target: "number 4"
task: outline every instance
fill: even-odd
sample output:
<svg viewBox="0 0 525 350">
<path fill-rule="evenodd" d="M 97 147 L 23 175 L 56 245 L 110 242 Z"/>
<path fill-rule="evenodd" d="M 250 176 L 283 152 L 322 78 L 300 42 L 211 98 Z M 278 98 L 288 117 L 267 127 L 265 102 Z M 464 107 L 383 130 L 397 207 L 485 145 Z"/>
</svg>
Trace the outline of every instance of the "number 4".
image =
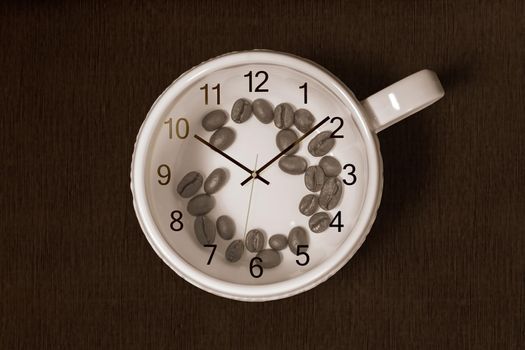
<svg viewBox="0 0 525 350">
<path fill-rule="evenodd" d="M 330 223 L 329 227 L 333 227 L 337 228 L 338 232 L 341 232 L 342 227 L 344 227 L 344 224 L 342 224 L 341 219 L 341 211 L 338 211 L 336 215 L 335 215 L 333 219 Z"/>
</svg>

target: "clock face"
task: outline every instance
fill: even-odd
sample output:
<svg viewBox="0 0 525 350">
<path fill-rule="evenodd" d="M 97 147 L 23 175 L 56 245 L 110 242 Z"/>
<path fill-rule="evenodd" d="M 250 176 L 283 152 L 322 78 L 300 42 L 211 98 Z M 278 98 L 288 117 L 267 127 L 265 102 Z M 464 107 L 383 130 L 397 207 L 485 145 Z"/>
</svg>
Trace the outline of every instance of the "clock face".
<svg viewBox="0 0 525 350">
<path fill-rule="evenodd" d="M 225 281 L 239 284 L 258 285 L 285 281 L 308 272 L 326 261 L 351 236 L 362 209 L 367 186 L 368 172 L 365 144 L 350 110 L 330 89 L 314 78 L 289 67 L 273 64 L 246 64 L 212 71 L 191 81 L 187 88 L 170 101 L 166 112 L 156 117 L 157 126 L 147 152 L 145 184 L 148 206 L 158 230 L 173 251 L 193 267 L 210 276 Z M 296 155 L 305 160 L 308 166 L 318 166 L 323 156 L 330 156 L 340 163 L 342 170 L 332 181 L 336 190 L 327 188 L 322 208 L 311 204 L 309 210 L 328 213 L 329 221 L 323 214 L 317 215 L 322 225 L 329 227 L 317 234 L 310 224 L 311 216 L 303 214 L 299 209 L 300 202 L 307 194 L 314 194 L 309 199 L 315 202 L 323 195 L 322 191 L 313 192 L 306 187 L 304 174 L 291 174 L 282 170 L 283 155 L 257 174 L 263 179 L 250 177 L 256 171 L 273 159 L 281 152 L 276 143 L 277 134 L 281 131 L 273 121 L 265 124 L 252 114 L 245 122 L 237 123 L 232 120 L 232 106 L 241 98 L 251 102 L 261 98 L 268 101 L 273 108 L 287 102 L 294 110 L 307 109 L 316 118 L 309 130 L 323 121 L 322 125 L 310 133 L 300 142 Z M 183 197 L 176 188 L 184 188 L 183 178 L 190 172 L 198 172 L 205 181 L 215 169 L 224 169 L 224 186 L 211 195 L 214 208 L 201 209 L 208 204 L 197 204 L 198 210 L 208 211 L 198 226 L 211 232 L 203 235 L 210 240 L 205 247 L 195 232 L 195 216 L 188 211 L 188 205 L 192 198 L 206 192 L 196 179 L 187 187 Z M 256 239 L 256 249 L 270 249 L 269 238 L 276 234 L 281 234 L 288 238 L 291 230 L 298 227 L 303 228 L 306 238 L 298 252 L 293 252 L 288 245 L 271 256 L 278 255 L 278 266 L 268 267 L 263 255 L 247 250 L 248 245 L 253 249 L 253 236 L 248 243 L 247 233 L 252 230 L 263 232 L 263 240 Z M 232 141 L 232 134 L 211 141 L 224 150 L 222 155 L 208 145 L 215 131 L 206 131 L 202 123 L 204 116 L 215 110 L 223 110 L 227 117 L 224 127 L 233 129 L 233 143 L 220 143 L 225 139 Z M 217 218 L 224 215 L 230 216 L 235 226 L 232 239 L 224 239 L 218 234 L 210 236 L 215 229 Z M 314 138 L 326 131 L 334 143 L 333 147 L 321 147 L 322 156 L 314 156 L 308 147 Z M 234 240 L 241 240 L 242 253 L 236 262 L 228 261 L 226 251 Z M 306 133 L 291 125 L 290 129 L 300 138 Z M 305 168 L 296 170 L 292 163 L 292 172 L 302 172 Z"/>
</svg>

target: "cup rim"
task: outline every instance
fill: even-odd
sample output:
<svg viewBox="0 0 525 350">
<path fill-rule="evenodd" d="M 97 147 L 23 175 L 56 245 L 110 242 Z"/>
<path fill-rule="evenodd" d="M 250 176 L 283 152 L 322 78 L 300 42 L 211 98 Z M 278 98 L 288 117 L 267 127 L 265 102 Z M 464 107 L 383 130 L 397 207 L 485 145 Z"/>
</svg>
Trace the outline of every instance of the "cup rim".
<svg viewBox="0 0 525 350">
<path fill-rule="evenodd" d="M 143 232 L 152 247 L 160 258 L 181 277 L 192 284 L 213 294 L 232 299 L 244 301 L 264 301 L 285 298 L 307 291 L 325 281 L 346 264 L 363 243 L 375 219 L 381 196 L 383 182 L 382 163 L 377 136 L 372 131 L 365 112 L 351 90 L 328 70 L 314 62 L 292 54 L 268 50 L 233 51 L 203 62 L 186 71 L 168 86 L 152 105 L 137 135 L 131 164 L 130 185 L 133 198 L 134 209 Z M 353 234 L 349 236 L 332 256 L 310 270 L 289 280 L 260 285 L 238 284 L 221 280 L 206 274 L 188 263 L 171 248 L 156 225 L 149 207 L 146 193 L 145 176 L 148 150 L 154 131 L 159 120 L 169 107 L 172 100 L 188 86 L 205 75 L 212 71 L 242 64 L 266 64 L 264 63 L 278 64 L 300 71 L 315 78 L 324 84 L 343 101 L 352 112 L 364 142 L 368 164 L 368 181 L 363 204 L 357 221 L 353 228 Z"/>
</svg>

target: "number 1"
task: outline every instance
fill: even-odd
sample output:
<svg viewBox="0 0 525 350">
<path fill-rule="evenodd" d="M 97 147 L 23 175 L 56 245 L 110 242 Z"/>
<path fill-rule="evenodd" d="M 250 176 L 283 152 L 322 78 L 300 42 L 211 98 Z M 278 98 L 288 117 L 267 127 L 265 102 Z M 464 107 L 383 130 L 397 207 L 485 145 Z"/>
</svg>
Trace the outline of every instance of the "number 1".
<svg viewBox="0 0 525 350">
<path fill-rule="evenodd" d="M 307 83 L 306 81 L 303 85 L 299 86 L 299 89 L 304 89 L 304 104 L 307 104 Z"/>
</svg>

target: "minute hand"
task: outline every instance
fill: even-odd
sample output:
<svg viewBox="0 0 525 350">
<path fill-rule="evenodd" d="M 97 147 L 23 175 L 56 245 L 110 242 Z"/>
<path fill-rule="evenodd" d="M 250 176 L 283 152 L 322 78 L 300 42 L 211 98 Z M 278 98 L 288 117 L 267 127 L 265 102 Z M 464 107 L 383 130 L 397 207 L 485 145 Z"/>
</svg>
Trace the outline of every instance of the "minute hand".
<svg viewBox="0 0 525 350">
<path fill-rule="evenodd" d="M 291 149 L 298 144 L 304 139 L 330 119 L 331 117 L 327 116 L 317 124 L 299 138 L 293 143 L 284 149 L 269 161 L 262 166 L 257 170 L 253 173 L 257 176 L 263 171 Z M 252 175 L 241 182 L 241 185 L 244 185 L 256 176 Z"/>
</svg>

